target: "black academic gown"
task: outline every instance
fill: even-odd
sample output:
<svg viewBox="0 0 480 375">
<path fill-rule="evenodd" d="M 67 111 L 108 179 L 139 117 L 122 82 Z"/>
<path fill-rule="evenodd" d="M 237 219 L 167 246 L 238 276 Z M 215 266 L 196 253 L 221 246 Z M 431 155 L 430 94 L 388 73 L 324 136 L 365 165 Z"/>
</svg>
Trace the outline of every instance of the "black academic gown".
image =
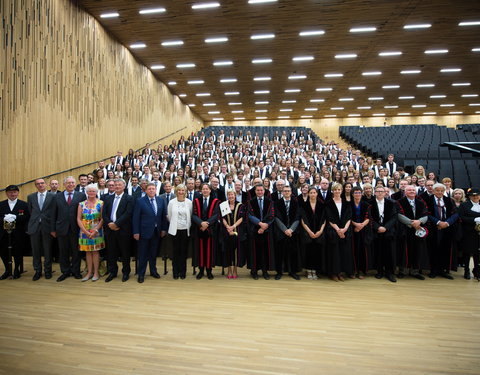
<svg viewBox="0 0 480 375">
<path fill-rule="evenodd" d="M 259 270 L 266 271 L 275 269 L 275 262 L 274 241 L 273 234 L 274 230 L 273 226 L 274 220 L 274 203 L 268 198 L 264 197 L 262 214 L 260 214 L 260 210 L 257 198 L 255 197 L 249 201 L 248 208 L 248 230 L 250 245 L 250 255 L 247 264 L 248 268 L 253 272 L 257 272 Z M 269 228 L 263 234 L 259 234 L 258 231 L 261 227 L 257 223 L 261 220 L 263 222 L 268 224 Z"/>
<path fill-rule="evenodd" d="M 354 273 L 363 272 L 365 275 L 369 270 L 373 268 L 373 258 L 371 248 L 372 236 L 371 223 L 370 222 L 359 232 L 356 233 L 352 224 L 352 232 L 353 236 L 352 240 L 354 259 Z M 358 216 L 354 201 L 352 199 L 351 203 L 352 207 L 352 221 L 358 223 L 362 223 L 371 217 L 371 205 L 362 200 L 359 203 L 359 214 Z"/>
</svg>

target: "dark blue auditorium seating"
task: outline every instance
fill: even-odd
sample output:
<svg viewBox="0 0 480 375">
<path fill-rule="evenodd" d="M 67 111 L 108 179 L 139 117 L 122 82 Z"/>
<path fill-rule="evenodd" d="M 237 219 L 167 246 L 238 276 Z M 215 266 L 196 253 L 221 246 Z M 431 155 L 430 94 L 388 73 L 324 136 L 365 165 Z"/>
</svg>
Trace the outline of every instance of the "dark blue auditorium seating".
<svg viewBox="0 0 480 375">
<path fill-rule="evenodd" d="M 454 186 L 464 188 L 472 186 L 480 186 L 480 158 L 470 153 L 441 146 L 445 142 L 480 142 L 480 124 L 459 125 L 456 129 L 430 124 L 423 125 L 403 125 L 383 127 L 340 126 L 340 136 L 345 140 L 368 155 L 385 160 L 389 153 L 393 153 L 398 163 L 411 171 L 417 165 L 423 165 L 427 171 L 435 172 L 440 178 L 450 176 L 454 181 Z"/>
<path fill-rule="evenodd" d="M 299 133 L 303 130 L 305 134 L 305 136 L 310 129 L 311 128 L 291 126 L 293 127 L 286 127 L 276 126 L 278 127 L 254 126 L 211 126 L 204 128 L 197 133 L 204 132 L 208 136 L 212 130 L 217 136 L 222 129 L 225 134 L 229 134 L 233 129 L 235 137 L 239 135 L 241 130 L 245 136 L 248 130 L 254 136 L 257 132 L 261 140 L 266 132 L 269 138 L 273 137 L 277 130 L 280 136 L 284 130 L 288 134 L 295 128 L 298 137 Z M 320 139 L 317 134 L 312 131 L 317 141 Z"/>
</svg>

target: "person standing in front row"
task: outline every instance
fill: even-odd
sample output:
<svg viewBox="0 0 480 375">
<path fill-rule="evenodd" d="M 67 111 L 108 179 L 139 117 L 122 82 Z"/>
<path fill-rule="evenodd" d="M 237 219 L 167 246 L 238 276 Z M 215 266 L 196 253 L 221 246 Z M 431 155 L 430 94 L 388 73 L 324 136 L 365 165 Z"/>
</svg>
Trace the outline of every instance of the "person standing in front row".
<svg viewBox="0 0 480 375">
<path fill-rule="evenodd" d="M 77 210 L 80 202 L 84 201 L 86 198 L 85 194 L 75 190 L 75 179 L 71 176 L 64 178 L 64 185 L 65 189 L 63 193 L 55 195 L 54 226 L 52 234 L 53 237 L 58 237 L 60 269 L 62 274 L 57 279 L 58 283 L 73 275 L 77 279 L 82 279 L 80 271 L 80 266 L 81 260 L 78 248 L 78 237 L 79 229 L 77 219 Z"/>
<path fill-rule="evenodd" d="M 196 198 L 193 203 L 193 209 L 192 220 L 195 225 L 196 235 L 197 240 L 194 242 L 193 267 L 199 267 L 199 272 L 195 278 L 200 279 L 204 276 L 205 268 L 209 280 L 213 279 L 212 269 L 215 265 L 217 245 L 217 228 L 219 199 L 211 197 L 211 186 L 205 183 L 202 186 L 202 197 Z"/>
<path fill-rule="evenodd" d="M 52 278 L 52 238 L 51 233 L 53 229 L 53 214 L 55 202 L 54 201 L 56 194 L 47 192 L 47 186 L 44 179 L 38 179 L 34 182 L 38 192 L 30 194 L 27 198 L 27 202 L 31 215 L 28 224 L 27 232 L 30 236 L 32 251 L 33 266 L 35 273 L 33 277 L 33 281 L 39 280 L 42 275 L 42 270 L 41 255 L 43 249 L 44 259 L 44 271 L 46 280 Z"/>
<path fill-rule="evenodd" d="M 471 278 L 470 271 L 470 258 L 473 257 L 473 274 L 475 278 L 480 279 L 480 261 L 479 257 L 480 241 L 480 233 L 476 230 L 476 226 L 480 225 L 480 190 L 477 188 L 471 188 L 466 192 L 469 199 L 461 204 L 457 211 L 460 217 L 462 224 L 463 237 L 461 242 L 464 258 L 464 278 L 468 280 Z"/>
<path fill-rule="evenodd" d="M 156 267 L 156 259 L 158 246 L 160 238 L 165 236 L 168 228 L 168 222 L 166 217 L 167 213 L 167 207 L 164 200 L 156 195 L 156 188 L 154 183 L 148 183 L 146 189 L 146 195 L 136 201 L 134 208 L 133 221 L 133 238 L 138 241 L 138 282 L 143 284 L 147 265 L 149 263 L 150 275 L 155 278 L 161 278 Z"/>
</svg>

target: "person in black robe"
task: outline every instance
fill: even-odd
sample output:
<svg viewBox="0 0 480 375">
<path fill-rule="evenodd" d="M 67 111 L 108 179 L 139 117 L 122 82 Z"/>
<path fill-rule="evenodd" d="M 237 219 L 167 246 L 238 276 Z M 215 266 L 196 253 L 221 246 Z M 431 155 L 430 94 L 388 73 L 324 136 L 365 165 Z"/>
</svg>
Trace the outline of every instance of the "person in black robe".
<svg viewBox="0 0 480 375">
<path fill-rule="evenodd" d="M 297 229 L 299 224 L 299 208 L 296 199 L 292 197 L 292 190 L 290 186 L 285 186 L 282 191 L 282 198 L 275 202 L 275 238 L 276 274 L 275 279 L 280 280 L 284 270 L 295 280 L 300 280 L 297 274 L 299 261 Z"/>
<path fill-rule="evenodd" d="M 461 204 L 457 211 L 461 220 L 463 237 L 461 242 L 464 256 L 464 279 L 471 279 L 470 270 L 470 258 L 473 257 L 473 274 L 475 278 L 480 279 L 480 261 L 479 257 L 480 251 L 480 232 L 478 231 L 480 228 L 480 190 L 476 188 L 471 188 L 466 192 L 469 199 Z"/>
<path fill-rule="evenodd" d="M 262 270 L 263 276 L 267 281 L 270 277 L 267 271 L 275 269 L 275 257 L 274 250 L 273 229 L 272 225 L 274 222 L 274 204 L 269 198 L 265 197 L 265 188 L 260 184 L 256 184 L 255 189 L 256 197 L 249 201 L 248 212 L 248 229 L 250 240 L 250 248 L 249 267 L 251 270 L 252 279 L 258 280 L 258 270 Z"/>
<path fill-rule="evenodd" d="M 308 279 L 317 279 L 320 274 L 325 273 L 326 269 L 325 259 L 324 234 L 326 222 L 325 219 L 325 206 L 319 197 L 318 190 L 312 185 L 308 190 L 308 200 L 301 208 L 302 240 L 304 269 L 305 267 Z"/>
<path fill-rule="evenodd" d="M 341 184 L 336 183 L 332 185 L 333 198 L 326 202 L 325 206 L 327 225 L 326 236 L 327 234 L 327 273 L 333 281 L 344 281 L 343 273 L 350 276 L 354 273 L 353 260 L 353 256 L 351 240 L 351 231 L 350 227 L 352 216 L 351 204 L 341 199 L 342 188 Z"/>
<path fill-rule="evenodd" d="M 352 208 L 352 220 L 353 236 L 352 240 L 354 261 L 354 275 L 357 275 L 359 279 L 363 279 L 367 272 L 372 268 L 371 241 L 371 234 L 370 215 L 371 217 L 370 208 L 372 206 L 362 199 L 362 189 L 359 187 L 353 187 L 351 193 L 353 197 L 351 202 Z"/>
<path fill-rule="evenodd" d="M 209 280 L 213 279 L 212 269 L 216 264 L 217 237 L 218 211 L 219 199 L 210 197 L 211 190 L 210 185 L 204 183 L 202 186 L 202 198 L 196 198 L 193 202 L 193 210 L 192 219 L 194 232 L 193 237 L 197 239 L 194 243 L 195 249 L 192 261 L 194 267 L 199 267 L 199 271 L 196 278 L 200 279 L 204 276 L 205 268 Z"/>
</svg>

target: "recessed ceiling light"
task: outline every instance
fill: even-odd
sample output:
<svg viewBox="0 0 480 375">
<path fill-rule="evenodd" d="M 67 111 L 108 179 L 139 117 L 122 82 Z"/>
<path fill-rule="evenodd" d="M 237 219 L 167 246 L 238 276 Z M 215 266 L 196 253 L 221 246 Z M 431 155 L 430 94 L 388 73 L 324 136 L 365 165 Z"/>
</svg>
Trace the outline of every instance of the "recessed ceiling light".
<svg viewBox="0 0 480 375">
<path fill-rule="evenodd" d="M 289 116 L 279 116 L 276 118 L 281 119 L 288 119 L 291 117 Z"/>
<path fill-rule="evenodd" d="M 361 115 L 359 114 L 348 114 L 348 117 L 358 117 Z"/>
<path fill-rule="evenodd" d="M 210 38 L 207 38 L 205 39 L 205 43 L 220 43 L 227 42 L 229 40 L 228 37 L 214 37 Z"/>
<path fill-rule="evenodd" d="M 468 82 L 459 82 L 457 83 L 452 83 L 452 86 L 456 87 L 459 86 L 469 86 L 472 84 Z"/>
<path fill-rule="evenodd" d="M 208 114 L 220 114 L 220 111 L 208 111 Z"/>
<path fill-rule="evenodd" d="M 343 107 L 331 107 L 330 110 L 342 110 L 345 108 Z"/>
<path fill-rule="evenodd" d="M 400 88 L 400 85 L 383 85 L 382 88 L 385 89 L 396 89 Z"/>
<path fill-rule="evenodd" d="M 358 27 L 354 28 L 352 28 L 351 27 L 350 32 L 353 33 L 372 32 L 377 30 L 377 28 L 375 27 Z"/>
<path fill-rule="evenodd" d="M 366 110 L 368 110 L 372 108 L 371 106 L 360 106 L 358 107 L 357 108 L 357 109 Z"/>
<path fill-rule="evenodd" d="M 328 74 L 324 74 L 325 79 L 326 78 L 330 78 L 343 77 L 343 74 L 341 73 L 326 73 Z"/>
<path fill-rule="evenodd" d="M 334 114 L 327 114 L 329 115 L 324 115 L 324 117 L 335 117 L 338 115 Z"/>
<path fill-rule="evenodd" d="M 306 79 L 308 77 L 305 75 L 291 75 L 287 78 L 290 80 Z"/>
<path fill-rule="evenodd" d="M 480 52 L 480 48 L 472 48 L 471 51 L 474 52 Z"/>
<path fill-rule="evenodd" d="M 295 100 L 283 100 L 282 103 L 285 104 L 292 104 L 298 102 Z"/>
<path fill-rule="evenodd" d="M 395 109 L 399 107 L 400 106 L 394 105 L 387 105 L 383 107 L 386 109 Z"/>
<path fill-rule="evenodd" d="M 339 98 L 338 100 L 343 102 L 344 101 L 354 101 L 354 98 L 348 97 L 344 98 Z"/>
<path fill-rule="evenodd" d="M 403 70 L 399 73 L 404 74 L 417 74 L 421 73 L 421 70 L 416 69 L 413 69 L 409 70 Z"/>
<path fill-rule="evenodd" d="M 368 100 L 373 101 L 377 101 L 384 100 L 384 97 L 369 97 Z"/>
<path fill-rule="evenodd" d="M 435 115 L 438 113 L 436 112 L 425 112 L 422 114 L 427 115 Z"/>
<path fill-rule="evenodd" d="M 284 108 L 279 110 L 281 112 L 290 112 L 293 110 L 289 108 Z"/>
<path fill-rule="evenodd" d="M 460 111 L 453 111 L 449 112 L 449 114 L 461 114 L 464 112 Z"/>
<path fill-rule="evenodd" d="M 465 98 L 476 97 L 478 97 L 478 94 L 462 94 L 461 96 Z"/>
<path fill-rule="evenodd" d="M 177 95 L 182 98 L 185 97 L 187 97 L 187 94 L 184 93 Z"/>
<path fill-rule="evenodd" d="M 231 113 L 244 113 L 244 111 L 242 110 L 233 110 L 235 111 L 231 111 Z"/>
<path fill-rule="evenodd" d="M 153 70 L 158 70 L 165 69 L 165 66 L 163 65 L 152 65 L 151 68 Z"/>
<path fill-rule="evenodd" d="M 267 119 L 267 117 L 266 117 L 260 116 L 262 117 L 256 117 L 257 120 Z"/>
<path fill-rule="evenodd" d="M 420 29 L 429 28 L 433 25 L 426 23 L 422 24 L 412 24 L 404 25 L 403 29 Z"/>
<path fill-rule="evenodd" d="M 169 80 L 168 85 L 173 86 L 177 84 L 176 81 L 170 81 Z"/>
<path fill-rule="evenodd" d="M 385 116 L 385 113 L 374 113 L 373 116 Z"/>
<path fill-rule="evenodd" d="M 163 46 L 175 46 L 182 45 L 185 43 L 181 40 L 173 40 L 169 41 L 165 41 L 160 44 Z"/>
<path fill-rule="evenodd" d="M 259 95 L 264 94 L 268 94 L 271 92 L 268 90 L 257 90 L 253 92 L 255 93 L 253 94 L 261 94 Z"/>
<path fill-rule="evenodd" d="M 219 82 L 224 83 L 230 83 L 237 82 L 237 79 L 235 78 L 224 78 L 219 80 L 221 81 Z"/>
<path fill-rule="evenodd" d="M 194 107 L 197 105 L 193 104 L 188 104 L 189 107 Z"/>
<path fill-rule="evenodd" d="M 323 87 L 321 88 L 316 88 L 316 91 L 319 92 L 328 91 L 332 91 L 333 89 L 334 88 L 327 87 Z"/>
<path fill-rule="evenodd" d="M 306 31 L 301 31 L 298 35 L 304 37 L 309 36 L 324 35 L 325 33 L 325 31 L 323 30 L 310 30 Z"/>
<path fill-rule="evenodd" d="M 262 76 L 258 77 L 254 77 L 253 80 L 256 81 L 267 81 L 271 80 L 271 77 L 265 76 Z"/>
<path fill-rule="evenodd" d="M 302 115 L 299 117 L 304 118 L 313 118 L 313 115 Z"/>
<path fill-rule="evenodd" d="M 285 89 L 284 92 L 287 93 L 297 93 L 302 91 L 299 89 Z"/>
<path fill-rule="evenodd" d="M 267 3 L 276 2 L 279 0 L 249 0 L 248 3 L 251 4 L 256 4 Z"/>
<path fill-rule="evenodd" d="M 464 21 L 457 24 L 460 26 L 478 26 L 480 25 L 480 21 Z"/>
<path fill-rule="evenodd" d="M 216 106 L 216 103 L 204 103 L 203 106 L 207 107 L 208 106 Z"/>
<path fill-rule="evenodd" d="M 449 50 L 447 49 L 436 49 L 434 50 L 425 50 L 424 54 L 445 54 L 449 52 Z"/>
<path fill-rule="evenodd" d="M 383 73 L 380 71 L 366 71 L 368 72 L 364 72 L 363 71 L 362 76 L 375 76 L 380 75 Z"/>
<path fill-rule="evenodd" d="M 135 49 L 145 48 L 146 46 L 146 44 L 144 43 L 134 43 L 136 44 L 132 44 L 131 43 L 130 48 Z"/>
<path fill-rule="evenodd" d="M 455 104 L 440 104 L 440 107 L 451 107 L 455 106 Z"/>
<path fill-rule="evenodd" d="M 366 88 L 366 86 L 353 86 L 349 87 L 349 90 L 365 90 Z"/>
<path fill-rule="evenodd" d="M 415 96 L 399 96 L 399 98 L 397 99 L 404 100 L 410 100 L 415 98 Z"/>
<path fill-rule="evenodd" d="M 232 91 L 230 92 L 225 92 L 224 95 L 229 96 L 239 95 L 241 93 L 237 91 Z"/>
<path fill-rule="evenodd" d="M 427 106 L 424 104 L 415 104 L 410 107 L 414 108 L 424 108 Z"/>
<path fill-rule="evenodd" d="M 213 121 L 222 121 L 225 119 L 222 117 L 218 117 L 220 118 L 212 118 Z"/>
<path fill-rule="evenodd" d="M 416 87 L 419 88 L 426 88 L 435 87 L 435 84 L 431 83 L 426 83 L 428 84 L 417 84 Z"/>
<path fill-rule="evenodd" d="M 292 61 L 297 62 L 306 61 L 310 61 L 314 60 L 314 57 L 312 56 L 297 56 L 292 58 Z"/>
<path fill-rule="evenodd" d="M 258 58 L 256 59 L 252 59 L 251 63 L 252 62 L 254 64 L 261 64 L 272 63 L 273 60 L 270 58 Z"/>
<path fill-rule="evenodd" d="M 463 69 L 459 68 L 444 68 L 440 70 L 440 72 L 445 73 L 455 72 L 459 72 Z"/>
<path fill-rule="evenodd" d="M 265 105 L 269 104 L 269 101 L 256 101 L 255 104 L 258 105 Z"/>
<path fill-rule="evenodd" d="M 310 108 L 306 108 L 303 110 L 308 111 L 318 111 L 318 108 L 314 108 L 312 107 Z"/>
<path fill-rule="evenodd" d="M 228 66 L 233 65 L 233 61 L 229 60 L 225 60 L 221 61 L 214 61 L 213 64 L 215 66 Z"/>
<path fill-rule="evenodd" d="M 325 99 L 310 99 L 310 102 L 314 103 L 318 103 L 325 102 Z"/>
<path fill-rule="evenodd" d="M 181 69 L 182 68 L 192 68 L 196 66 L 194 63 L 180 63 L 182 64 L 177 64 L 176 67 Z"/>
<path fill-rule="evenodd" d="M 166 12 L 166 9 L 164 8 L 151 8 L 149 9 L 143 9 L 139 10 L 139 14 L 151 14 L 162 13 Z"/>
<path fill-rule="evenodd" d="M 409 112 L 402 112 L 404 113 L 399 113 L 396 115 L 401 116 L 407 116 L 412 114 Z"/>
<path fill-rule="evenodd" d="M 445 98 L 446 98 L 446 95 L 440 94 L 438 95 L 430 95 L 430 98 L 434 99 Z"/>
<path fill-rule="evenodd" d="M 257 113 L 265 113 L 269 111 L 266 109 L 258 109 L 254 111 Z"/>
<path fill-rule="evenodd" d="M 204 81 L 202 80 L 190 80 L 186 82 L 190 85 L 200 84 L 204 84 Z"/>
<path fill-rule="evenodd" d="M 480 103 L 470 103 L 469 106 L 480 106 Z"/>
<path fill-rule="evenodd" d="M 234 120 L 245 120 L 245 117 L 234 117 Z"/>
<path fill-rule="evenodd" d="M 117 12 L 112 12 L 108 13 L 105 13 L 100 15 L 100 18 L 114 18 L 119 17 L 119 13 Z"/>
<path fill-rule="evenodd" d="M 400 51 L 383 51 L 385 52 L 381 52 L 377 55 L 384 57 L 393 56 L 397 56 L 402 55 L 402 52 Z"/>
<path fill-rule="evenodd" d="M 211 94 L 209 93 L 204 92 L 206 93 L 197 93 L 196 96 L 200 97 L 204 97 L 211 96 Z"/>
<path fill-rule="evenodd" d="M 357 57 L 357 54 L 350 53 L 352 54 L 339 54 L 335 55 L 335 58 L 338 59 L 352 59 Z"/>
<path fill-rule="evenodd" d="M 249 37 L 253 40 L 267 39 L 271 39 L 275 37 L 275 34 L 271 33 L 267 33 L 265 34 L 254 34 Z"/>
<path fill-rule="evenodd" d="M 216 2 L 208 2 L 206 3 L 202 3 L 192 4 L 192 9 L 205 9 L 219 7 L 220 5 L 220 3 Z"/>
<path fill-rule="evenodd" d="M 234 106 L 238 105 L 242 105 L 242 102 L 229 102 L 228 105 Z"/>
</svg>

